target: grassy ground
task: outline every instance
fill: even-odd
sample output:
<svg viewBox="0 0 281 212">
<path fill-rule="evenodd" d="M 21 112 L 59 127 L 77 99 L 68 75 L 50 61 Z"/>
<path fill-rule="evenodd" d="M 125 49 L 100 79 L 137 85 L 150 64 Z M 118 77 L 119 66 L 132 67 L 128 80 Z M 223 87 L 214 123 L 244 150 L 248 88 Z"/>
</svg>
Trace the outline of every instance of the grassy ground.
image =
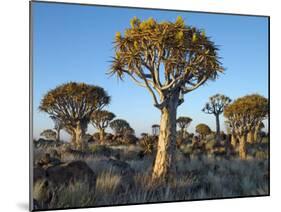
<svg viewBox="0 0 281 212">
<path fill-rule="evenodd" d="M 76 182 L 66 187 L 57 188 L 54 195 L 55 197 L 44 207 L 51 208 L 57 208 L 80 207 L 110 205 L 127 204 L 155 202 L 217 198 L 260 195 L 268 195 L 268 167 L 267 150 L 261 149 L 257 147 L 249 147 L 252 152 L 247 160 L 241 160 L 236 157 L 229 158 L 219 157 L 213 157 L 207 154 L 200 157 L 192 156 L 194 157 L 187 156 L 185 150 L 189 146 L 183 146 L 176 154 L 176 173 L 168 184 L 155 186 L 151 184 L 150 177 L 154 156 L 153 154 L 147 155 L 141 159 L 137 156 L 141 147 L 133 145 L 128 147 L 124 146 L 109 148 L 100 147 L 94 146 L 91 148 L 94 154 L 87 155 L 71 154 L 62 155 L 61 160 L 65 162 L 76 160 L 84 160 L 97 176 L 95 189 L 88 190 L 87 183 L 80 182 Z M 108 163 L 110 157 L 129 164 L 133 172 L 125 173 Z M 35 157 L 39 157 L 43 153 L 50 149 L 45 149 L 39 148 L 35 150 Z M 33 190 L 38 190 L 35 185 Z"/>
</svg>

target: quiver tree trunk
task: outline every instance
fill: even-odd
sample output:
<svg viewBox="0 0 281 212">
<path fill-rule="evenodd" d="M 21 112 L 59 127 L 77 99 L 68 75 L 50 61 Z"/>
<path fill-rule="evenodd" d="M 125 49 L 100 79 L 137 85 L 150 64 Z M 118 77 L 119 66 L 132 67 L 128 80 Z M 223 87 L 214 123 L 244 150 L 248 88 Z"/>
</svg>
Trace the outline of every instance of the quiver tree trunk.
<svg viewBox="0 0 281 212">
<path fill-rule="evenodd" d="M 166 107 L 162 108 L 161 113 L 160 131 L 159 136 L 157 150 L 156 158 L 154 162 L 152 177 L 153 181 L 158 183 L 165 182 L 169 179 L 169 175 L 171 175 L 175 170 L 174 158 L 174 154 L 176 147 L 176 117 L 178 102 L 178 97 L 173 97 L 169 102 Z"/>
<path fill-rule="evenodd" d="M 243 134 L 245 135 L 241 135 L 239 139 L 239 155 L 240 159 L 246 159 L 246 146 L 247 134 Z"/>
<path fill-rule="evenodd" d="M 219 114 L 215 115 L 216 119 L 216 141 L 219 142 L 220 140 L 220 124 L 219 115 L 217 115 Z"/>
<path fill-rule="evenodd" d="M 105 142 L 105 130 L 101 128 L 100 130 L 99 128 L 99 134 L 100 144 L 104 144 Z"/>
<path fill-rule="evenodd" d="M 237 138 L 232 132 L 231 137 L 231 144 L 235 149 L 237 142 Z"/>
<path fill-rule="evenodd" d="M 60 141 L 60 130 L 62 129 L 57 129 L 57 133 L 56 142 L 59 143 Z"/>
<path fill-rule="evenodd" d="M 254 143 L 256 140 L 254 134 L 256 133 L 253 131 L 249 131 L 247 135 L 247 142 L 250 143 Z"/>
<path fill-rule="evenodd" d="M 85 140 L 84 141 L 85 131 L 82 126 L 80 122 L 77 122 L 77 124 L 75 128 L 73 129 L 74 135 L 72 136 L 74 136 L 73 140 L 76 148 L 81 150 L 85 150 L 87 148 L 87 144 Z"/>
<path fill-rule="evenodd" d="M 253 133 L 253 140 L 256 142 L 258 142 L 259 132 L 260 134 L 260 129 L 255 129 L 255 131 Z"/>
</svg>

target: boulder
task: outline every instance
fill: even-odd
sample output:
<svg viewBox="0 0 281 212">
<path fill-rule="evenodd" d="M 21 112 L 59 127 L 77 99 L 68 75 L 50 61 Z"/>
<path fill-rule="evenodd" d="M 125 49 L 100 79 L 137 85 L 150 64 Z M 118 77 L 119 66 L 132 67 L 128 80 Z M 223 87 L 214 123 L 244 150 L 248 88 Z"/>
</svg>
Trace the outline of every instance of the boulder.
<svg viewBox="0 0 281 212">
<path fill-rule="evenodd" d="M 96 181 L 96 175 L 86 163 L 82 161 L 73 161 L 73 162 L 58 164 L 57 165 L 39 166 L 34 167 L 33 172 L 33 188 L 34 208 L 44 209 L 48 208 L 48 204 L 54 199 L 58 198 L 56 195 L 56 190 L 62 187 L 79 182 L 88 184 L 89 191 L 95 189 Z"/>
<path fill-rule="evenodd" d="M 75 161 L 55 166 L 48 167 L 45 171 L 46 171 L 46 176 L 48 180 L 49 181 L 56 185 L 68 185 L 75 182 L 81 181 L 87 183 L 89 183 L 89 188 L 94 188 L 96 183 L 96 175 L 86 163 L 82 161 Z"/>
<path fill-rule="evenodd" d="M 61 163 L 60 159 L 54 157 L 50 157 L 52 156 L 48 153 L 46 153 L 43 157 L 38 160 L 35 161 L 35 164 L 40 167 L 47 167 L 61 164 Z"/>
</svg>

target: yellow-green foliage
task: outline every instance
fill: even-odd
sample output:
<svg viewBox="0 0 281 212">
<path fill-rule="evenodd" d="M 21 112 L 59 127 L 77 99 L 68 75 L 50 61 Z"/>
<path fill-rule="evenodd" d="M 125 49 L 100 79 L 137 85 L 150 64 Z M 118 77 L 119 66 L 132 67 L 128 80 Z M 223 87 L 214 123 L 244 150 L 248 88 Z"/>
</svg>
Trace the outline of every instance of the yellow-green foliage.
<svg viewBox="0 0 281 212">
<path fill-rule="evenodd" d="M 160 79 L 163 77 L 158 77 L 156 72 L 159 74 L 159 68 L 161 63 L 165 66 L 165 70 L 163 79 L 169 79 L 168 75 L 181 76 L 179 80 L 188 82 L 191 80 L 199 80 L 204 79 L 203 82 L 208 79 L 215 79 L 218 73 L 223 71 L 217 53 L 217 48 L 209 38 L 205 36 L 205 31 L 186 25 L 183 19 L 179 16 L 174 23 L 166 21 L 158 22 L 152 18 L 145 20 L 141 20 L 135 17 L 130 21 L 130 28 L 127 28 L 124 33 L 117 32 L 115 36 L 115 54 L 111 69 L 112 69 L 111 73 L 116 75 L 122 79 L 124 74 L 128 74 L 135 77 L 133 77 L 135 82 L 137 78 L 143 79 L 148 77 L 143 72 L 140 67 L 157 71 L 152 74 L 155 79 L 154 83 L 161 87 Z M 152 64 L 160 64 L 152 69 Z M 190 62 L 188 58 L 192 53 L 192 58 Z"/>
<path fill-rule="evenodd" d="M 224 116 L 227 118 L 234 118 L 235 115 L 238 118 L 243 117 L 247 117 L 253 119 L 258 119 L 256 118 L 262 119 L 266 117 L 268 113 L 268 100 L 264 97 L 260 95 L 256 94 L 252 94 L 254 95 L 247 95 L 236 100 L 231 104 L 227 106 L 224 112 Z"/>
<path fill-rule="evenodd" d="M 267 98 L 257 94 L 253 94 L 251 95 L 247 95 L 243 97 L 237 99 L 231 104 L 226 107 L 224 111 L 224 116 L 228 119 L 228 123 L 229 123 L 233 131 L 238 135 L 244 135 L 248 133 L 249 131 L 254 130 L 257 125 L 263 120 L 267 117 L 269 108 L 268 107 L 268 102 Z"/>
<path fill-rule="evenodd" d="M 203 137 L 204 137 L 211 133 L 211 130 L 208 125 L 201 123 L 202 124 L 198 124 L 196 127 L 195 131 Z"/>
</svg>

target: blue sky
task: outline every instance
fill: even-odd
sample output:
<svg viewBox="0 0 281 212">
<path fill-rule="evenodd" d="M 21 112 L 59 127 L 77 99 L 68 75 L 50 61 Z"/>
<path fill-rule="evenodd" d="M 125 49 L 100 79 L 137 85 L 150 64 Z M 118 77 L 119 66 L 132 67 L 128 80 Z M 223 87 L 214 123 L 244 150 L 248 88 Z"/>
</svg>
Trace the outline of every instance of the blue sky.
<svg viewBox="0 0 281 212">
<path fill-rule="evenodd" d="M 142 132 L 151 132 L 151 125 L 160 121 L 160 111 L 153 106 L 152 99 L 147 90 L 136 85 L 127 77 L 124 82 L 119 81 L 114 77 L 110 77 L 105 73 L 109 70 L 111 57 L 113 56 L 113 43 L 114 36 L 117 31 L 123 32 L 129 25 L 129 20 L 135 16 L 141 19 L 152 17 L 159 21 L 167 20 L 174 21 L 177 16 L 182 16 L 187 25 L 191 25 L 205 29 L 206 34 L 220 47 L 219 55 L 226 70 L 215 82 L 210 82 L 185 96 L 185 103 L 178 108 L 178 116 L 188 116 L 194 119 L 188 130 L 193 132 L 195 127 L 198 123 L 206 123 L 215 131 L 215 116 L 204 114 L 201 110 L 209 96 L 219 93 L 225 94 L 232 99 L 248 94 L 258 93 L 268 98 L 268 18 L 258 17 L 182 12 L 105 7 L 59 4 L 33 2 L 33 70 L 34 76 L 33 80 L 34 90 L 34 136 L 37 137 L 43 129 L 52 128 L 53 124 L 46 113 L 39 112 L 38 107 L 41 99 L 48 91 L 60 84 L 71 81 L 83 82 L 104 87 L 113 100 L 107 109 L 115 113 L 118 118 L 126 119 L 136 131 L 137 135 Z M 223 118 L 221 115 L 221 125 L 224 130 Z M 94 128 L 90 127 L 87 131 L 92 132 Z M 62 136 L 67 139 L 66 134 Z"/>
</svg>

